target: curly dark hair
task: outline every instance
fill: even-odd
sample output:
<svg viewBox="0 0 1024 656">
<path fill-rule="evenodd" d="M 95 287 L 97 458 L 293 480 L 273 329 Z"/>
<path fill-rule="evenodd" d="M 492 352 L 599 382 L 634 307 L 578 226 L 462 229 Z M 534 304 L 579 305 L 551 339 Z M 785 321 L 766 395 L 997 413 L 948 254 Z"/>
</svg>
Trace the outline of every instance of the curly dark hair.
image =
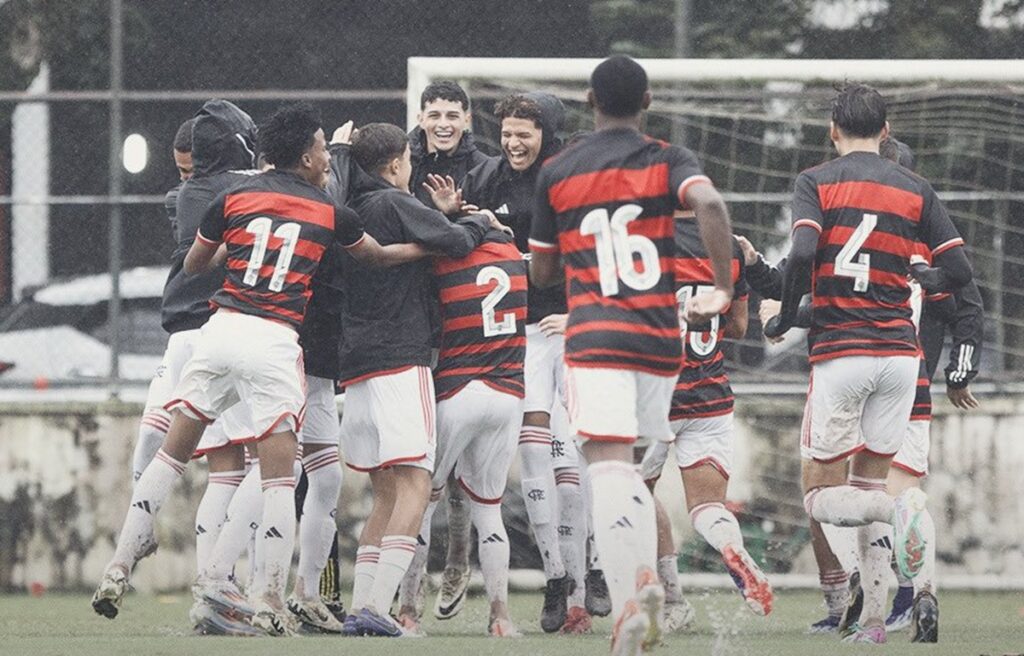
<svg viewBox="0 0 1024 656">
<path fill-rule="evenodd" d="M 294 168 L 299 165 L 302 155 L 313 145 L 316 132 L 322 127 L 319 112 L 309 103 L 296 103 L 280 107 L 259 130 L 260 150 L 266 161 L 281 169 Z"/>
<path fill-rule="evenodd" d="M 623 55 L 614 55 L 601 62 L 590 75 L 590 85 L 598 110 L 611 117 L 623 118 L 637 115 L 642 111 L 644 98 L 648 88 L 648 76 L 642 66 L 630 57 Z"/>
<path fill-rule="evenodd" d="M 533 120 L 537 128 L 543 129 L 543 116 L 541 107 L 537 102 L 521 94 L 512 94 L 497 102 L 494 109 L 495 116 L 500 120 L 507 118 L 516 118 Z"/>
<path fill-rule="evenodd" d="M 456 82 L 449 80 L 440 80 L 432 83 L 425 88 L 421 95 L 421 110 L 424 109 L 427 103 L 440 99 L 459 103 L 464 111 L 469 111 L 470 107 L 470 101 L 464 89 Z"/>
<path fill-rule="evenodd" d="M 837 95 L 833 98 L 831 120 L 842 132 L 851 137 L 866 138 L 873 137 L 879 134 L 885 126 L 887 118 L 887 110 L 885 101 L 879 92 L 871 86 L 852 82 L 847 82 L 837 90 Z"/>
<path fill-rule="evenodd" d="M 180 125 L 175 135 L 173 142 L 173 146 L 174 150 L 184 153 L 190 153 L 192 150 L 192 128 L 197 119 L 193 117 L 187 120 Z"/>
</svg>

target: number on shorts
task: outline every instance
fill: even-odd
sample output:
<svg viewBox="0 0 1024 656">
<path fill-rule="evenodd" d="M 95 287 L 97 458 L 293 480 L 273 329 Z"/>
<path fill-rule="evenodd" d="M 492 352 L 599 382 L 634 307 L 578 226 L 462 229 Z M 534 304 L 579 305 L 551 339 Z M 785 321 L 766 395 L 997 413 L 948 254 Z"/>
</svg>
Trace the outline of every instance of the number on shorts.
<svg viewBox="0 0 1024 656">
<path fill-rule="evenodd" d="M 507 272 L 496 266 L 486 266 L 478 272 L 476 282 L 477 286 L 485 286 L 496 282 L 495 288 L 482 300 L 483 331 L 485 338 L 516 333 L 516 318 L 513 312 L 504 313 L 500 321 L 496 317 L 495 308 L 511 289 L 511 278 Z"/>
<path fill-rule="evenodd" d="M 715 315 L 710 321 L 710 329 L 706 332 L 688 331 L 688 327 L 683 318 L 683 309 L 689 298 L 714 290 L 714 285 L 693 285 L 680 288 L 676 294 L 679 310 L 679 317 L 682 335 L 684 340 L 688 340 L 691 349 L 698 357 L 704 357 L 712 354 L 717 346 L 720 323 L 720 315 Z"/>
<path fill-rule="evenodd" d="M 583 219 L 580 226 L 581 235 L 594 235 L 601 290 L 604 296 L 618 296 L 620 279 L 626 286 L 639 291 L 648 290 L 655 286 L 661 277 L 660 263 L 656 245 L 645 236 L 628 234 L 628 225 L 642 213 L 642 207 L 634 204 L 627 204 L 617 208 L 610 218 L 607 209 L 601 208 L 590 211 Z M 637 270 L 633 255 L 639 255 L 641 268 Z"/>
<path fill-rule="evenodd" d="M 251 255 L 242 282 L 250 287 L 257 284 L 268 246 L 272 225 L 272 219 L 265 217 L 257 217 L 249 222 L 245 230 L 254 235 Z M 300 234 L 301 226 L 297 223 L 285 223 L 274 230 L 273 236 L 283 241 L 279 250 L 276 264 L 268 286 L 269 290 L 277 292 L 282 290 Z"/>
<path fill-rule="evenodd" d="M 834 269 L 835 275 L 854 278 L 854 292 L 864 293 L 868 290 L 870 281 L 870 253 L 857 254 L 864 244 L 877 224 L 877 215 L 865 213 L 861 222 L 837 255 Z"/>
</svg>

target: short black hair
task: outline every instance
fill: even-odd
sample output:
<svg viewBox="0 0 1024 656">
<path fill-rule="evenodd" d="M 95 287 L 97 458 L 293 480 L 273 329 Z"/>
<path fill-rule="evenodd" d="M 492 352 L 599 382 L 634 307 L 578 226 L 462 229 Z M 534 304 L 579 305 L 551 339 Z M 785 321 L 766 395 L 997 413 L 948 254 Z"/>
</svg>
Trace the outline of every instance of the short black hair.
<svg viewBox="0 0 1024 656">
<path fill-rule="evenodd" d="M 877 136 L 885 126 L 887 118 L 886 102 L 875 88 L 866 85 L 847 82 L 837 90 L 837 94 L 833 100 L 831 120 L 846 135 L 852 137 L 867 138 Z"/>
<path fill-rule="evenodd" d="M 634 116 L 640 113 L 643 108 L 644 95 L 648 90 L 648 77 L 642 66 L 630 57 L 623 55 L 615 55 L 603 61 L 595 68 L 590 77 L 590 86 L 598 109 L 608 116 L 622 118 Z"/>
<path fill-rule="evenodd" d="M 543 129 L 543 113 L 539 104 L 531 98 L 521 94 L 512 94 L 497 102 L 492 113 L 500 120 L 507 118 L 516 118 L 532 120 L 538 128 Z"/>
<path fill-rule="evenodd" d="M 197 119 L 194 117 L 187 120 L 180 125 L 174 137 L 173 144 L 173 149 L 182 153 L 190 153 L 192 150 L 192 128 Z"/>
<path fill-rule="evenodd" d="M 880 142 L 879 149 L 879 154 L 883 157 L 892 161 L 907 169 L 914 171 L 916 166 L 915 158 L 913 152 L 908 145 L 890 136 Z"/>
<path fill-rule="evenodd" d="M 392 160 L 403 155 L 409 143 L 408 137 L 404 130 L 395 125 L 387 123 L 371 123 L 359 129 L 353 137 L 351 148 L 352 157 L 363 170 L 370 173 L 377 173 Z"/>
<path fill-rule="evenodd" d="M 428 85 L 421 94 L 421 110 L 424 109 L 427 103 L 440 99 L 460 103 L 464 111 L 469 111 L 470 107 L 470 102 L 468 96 L 463 88 L 456 82 L 449 80 L 439 80 Z"/>
<path fill-rule="evenodd" d="M 259 130 L 260 151 L 269 163 L 280 169 L 288 169 L 298 167 L 302 156 L 314 143 L 316 133 L 322 126 L 319 114 L 313 106 L 307 103 L 294 103 L 280 107 Z"/>
</svg>

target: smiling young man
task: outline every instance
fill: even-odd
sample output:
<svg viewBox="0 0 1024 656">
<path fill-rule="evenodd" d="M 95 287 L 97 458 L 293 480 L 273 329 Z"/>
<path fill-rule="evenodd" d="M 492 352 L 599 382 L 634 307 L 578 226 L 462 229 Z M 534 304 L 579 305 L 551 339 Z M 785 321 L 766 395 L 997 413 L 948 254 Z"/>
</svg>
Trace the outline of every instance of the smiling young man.
<svg viewBox="0 0 1024 656">
<path fill-rule="evenodd" d="M 469 99 L 465 91 L 455 82 L 442 80 L 430 84 L 421 94 L 421 110 L 418 116 L 418 126 L 409 133 L 412 174 L 409 186 L 412 193 L 427 206 L 436 209 L 428 191 L 423 186 L 429 175 L 450 176 L 457 182 L 462 180 L 470 170 L 488 160 L 493 159 L 478 149 L 470 130 L 472 117 Z"/>
</svg>

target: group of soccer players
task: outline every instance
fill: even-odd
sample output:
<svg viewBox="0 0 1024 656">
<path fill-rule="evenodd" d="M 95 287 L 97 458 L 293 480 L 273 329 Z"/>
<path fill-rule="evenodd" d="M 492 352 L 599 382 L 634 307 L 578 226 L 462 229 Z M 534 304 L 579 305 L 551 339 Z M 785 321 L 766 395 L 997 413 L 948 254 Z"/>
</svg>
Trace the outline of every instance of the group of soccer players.
<svg viewBox="0 0 1024 656">
<path fill-rule="evenodd" d="M 900 614 L 913 606 L 916 640 L 936 640 L 938 611 L 934 596 L 934 529 L 917 481 L 927 470 L 928 389 L 946 324 L 954 325 L 955 358 L 946 375 L 955 404 L 975 405 L 967 388 L 980 354 L 980 301 L 959 236 L 928 183 L 908 170 L 908 150 L 888 135 L 884 99 L 872 88 L 848 84 L 834 100 L 831 136 L 840 157 L 801 174 L 795 184 L 792 251 L 783 266 L 769 267 L 747 240 L 732 237 L 726 205 L 690 151 L 644 136 L 640 127 L 651 97 L 644 68 L 628 57 L 614 56 L 594 68 L 588 94 L 595 130 L 562 143 L 562 103 L 545 93 L 514 94 L 498 103 L 502 154 L 488 158 L 472 143 L 468 97 L 454 82 L 434 83 L 423 92 L 419 127 L 409 134 L 384 122 L 338 128 L 329 145 L 316 112 L 306 105 L 284 106 L 258 130 L 246 113 L 226 101 L 210 101 L 178 132 L 174 154 L 184 183 L 168 196 L 177 246 L 163 301 L 168 350 L 151 387 L 134 459 L 135 486 L 116 551 L 91 602 L 97 613 L 115 618 L 135 564 L 155 549 L 154 518 L 191 458 L 206 456 L 211 476 L 196 518 L 197 571 L 192 621 L 202 633 L 291 635 L 298 626 L 358 636 L 421 635 L 422 593 L 432 516 L 444 493 L 448 496 L 449 548 L 435 615 L 445 620 L 461 610 L 468 581 L 470 527 L 475 527 L 493 637 L 519 636 L 507 606 L 509 543 L 500 508 L 510 467 L 519 451 L 524 499 L 547 579 L 541 625 L 546 632 L 587 633 L 593 614 L 614 616 L 612 654 L 636 654 L 656 646 L 663 631 L 689 627 L 695 614 L 680 592 L 670 524 L 651 490 L 674 451 L 694 528 L 717 550 L 751 611 L 766 616 L 775 601 L 770 583 L 745 549 L 738 521 L 724 504 L 731 467 L 733 404 L 721 343 L 746 334 L 748 286 L 768 299 L 760 308 L 766 337 L 776 339 L 793 326 L 807 326 L 812 377 L 801 437 L 806 502 L 830 615 L 816 630 L 841 628 L 851 642 L 884 642 L 883 609 L 890 558 L 915 593 L 897 593 Z M 342 461 L 370 477 L 374 503 L 360 534 L 348 614 L 338 604 L 336 515 Z M 855 557 L 834 532 L 831 550 L 819 523 L 857 527 Z M 234 577 L 235 562 L 248 547 L 251 569 L 244 595 Z M 920 340 L 912 306 L 913 289 L 925 295 L 924 316 Z M 292 592 L 286 600 L 298 515 L 299 559 Z M 335 396 L 339 387 L 346 393 L 340 427 Z M 861 585 L 851 592 L 848 572 L 856 569 Z"/>
</svg>

